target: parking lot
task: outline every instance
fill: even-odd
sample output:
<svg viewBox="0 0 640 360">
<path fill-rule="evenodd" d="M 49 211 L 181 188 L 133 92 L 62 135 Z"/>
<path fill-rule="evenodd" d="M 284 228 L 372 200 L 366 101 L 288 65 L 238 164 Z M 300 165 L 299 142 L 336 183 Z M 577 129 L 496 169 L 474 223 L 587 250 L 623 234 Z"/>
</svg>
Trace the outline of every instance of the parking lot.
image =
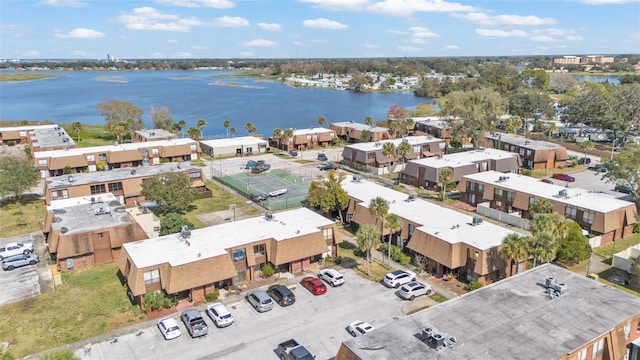
<svg viewBox="0 0 640 360">
<path fill-rule="evenodd" d="M 607 182 L 601 178 L 605 173 L 598 172 L 586 169 L 581 171 L 568 173 L 575 178 L 575 182 L 568 183 L 568 188 L 578 188 L 608 194 L 624 200 L 632 201 L 631 195 L 618 192 L 614 190 L 615 182 Z M 566 186 L 567 182 L 551 178 L 552 172 L 549 172 L 548 177 L 556 185 Z"/>
<path fill-rule="evenodd" d="M 294 338 L 319 359 L 333 358 L 342 342 L 352 338 L 346 329 L 349 323 L 356 320 L 366 321 L 378 328 L 405 316 L 407 310 L 433 301 L 423 296 L 412 302 L 401 300 L 394 289 L 389 289 L 380 284 L 366 281 L 349 270 L 342 270 L 347 284 L 336 288 L 329 288 L 325 295 L 315 296 L 298 284 L 293 291 L 296 297 L 296 303 L 288 307 L 281 307 L 276 304 L 273 310 L 259 314 L 241 297 L 236 297 L 227 304 L 235 319 L 234 324 L 226 328 L 216 329 L 210 318 L 204 314 L 210 333 L 204 338 L 191 338 L 180 321 L 182 335 L 177 339 L 165 341 L 153 321 L 149 321 L 144 326 L 125 329 L 118 335 L 108 334 L 87 344 L 76 344 L 75 355 L 82 359 L 136 359 L 181 358 L 189 357 L 195 359 L 209 358 L 246 359 L 278 359 L 275 350 L 280 342 Z M 179 321 L 179 312 L 172 315 Z M 198 306 L 201 311 L 205 306 Z M 297 284 L 293 279 L 291 284 Z"/>
<path fill-rule="evenodd" d="M 41 235 L 37 236 L 34 234 L 27 234 L 15 237 L 0 239 L 0 245 L 15 242 L 33 242 L 36 254 L 40 257 L 41 262 L 34 266 L 29 265 L 17 268 L 11 271 L 4 271 L 0 270 L 0 288 L 4 290 L 0 292 L 0 306 L 36 296 L 52 290 L 51 273 L 44 257 L 44 243 Z"/>
</svg>

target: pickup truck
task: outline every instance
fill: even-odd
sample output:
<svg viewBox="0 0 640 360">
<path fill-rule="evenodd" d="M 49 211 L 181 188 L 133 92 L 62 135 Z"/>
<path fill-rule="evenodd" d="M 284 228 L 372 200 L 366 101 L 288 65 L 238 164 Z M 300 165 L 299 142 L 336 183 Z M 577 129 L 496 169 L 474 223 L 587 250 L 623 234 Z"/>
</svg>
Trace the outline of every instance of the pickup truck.
<svg viewBox="0 0 640 360">
<path fill-rule="evenodd" d="M 290 339 L 278 345 L 278 353 L 281 360 L 311 360 L 316 359 L 305 347 L 301 345 L 294 339 Z"/>
<path fill-rule="evenodd" d="M 25 243 L 17 242 L 9 243 L 4 246 L 0 245 L 0 262 L 5 258 L 10 256 L 22 254 L 26 255 L 34 252 L 34 248 L 32 242 L 23 242 Z"/>
</svg>

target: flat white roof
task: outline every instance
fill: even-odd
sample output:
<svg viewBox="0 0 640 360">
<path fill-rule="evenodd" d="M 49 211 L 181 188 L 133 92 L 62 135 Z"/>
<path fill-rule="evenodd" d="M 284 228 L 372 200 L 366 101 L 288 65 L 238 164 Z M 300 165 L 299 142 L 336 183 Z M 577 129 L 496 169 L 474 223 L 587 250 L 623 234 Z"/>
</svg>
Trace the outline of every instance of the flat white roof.
<svg viewBox="0 0 640 360">
<path fill-rule="evenodd" d="M 417 230 L 424 232 L 451 244 L 464 243 L 480 250 L 486 250 L 501 245 L 504 238 L 515 231 L 485 221 L 481 225 L 471 226 L 473 217 L 451 209 L 428 202 L 419 198 L 413 201 L 404 201 L 408 198 L 407 194 L 364 180 L 357 182 L 347 179 L 341 184 L 349 195 L 363 201 L 359 204 L 367 208 L 372 199 L 379 196 L 390 202 L 389 212 L 420 225 Z"/>
<path fill-rule="evenodd" d="M 235 146 L 249 145 L 258 144 L 268 144 L 268 141 L 252 136 L 245 136 L 241 137 L 235 137 L 219 139 L 210 140 L 206 140 L 200 141 L 200 143 L 208 146 L 214 148 L 218 147 Z"/>
<path fill-rule="evenodd" d="M 563 146 L 547 141 L 530 139 L 526 137 L 520 135 L 505 133 L 491 133 L 489 132 L 484 135 L 488 138 L 501 141 L 505 143 L 511 144 L 530 149 L 550 149 L 563 148 Z"/>
<path fill-rule="evenodd" d="M 465 179 L 473 181 L 481 181 L 487 183 L 493 183 L 497 186 L 517 192 L 527 193 L 536 197 L 547 199 L 573 206 L 604 213 L 627 207 L 633 203 L 624 200 L 618 199 L 611 195 L 600 193 L 578 188 L 567 188 L 566 186 L 544 183 L 535 178 L 518 174 L 505 174 L 493 171 L 487 171 L 464 176 Z M 561 190 L 566 190 L 567 197 L 559 195 Z M 507 176 L 509 178 L 498 183 L 498 178 Z"/>
<path fill-rule="evenodd" d="M 56 150 L 36 152 L 34 154 L 35 158 L 61 157 L 82 155 L 85 154 L 103 152 L 111 152 L 133 150 L 144 148 L 150 148 L 156 146 L 171 146 L 191 144 L 197 144 L 195 140 L 188 138 L 182 138 L 178 139 L 146 142 L 127 143 L 116 145 L 110 145 L 93 147 L 75 148 L 67 150 Z"/>
<path fill-rule="evenodd" d="M 118 200 L 112 193 L 104 193 L 97 196 L 91 196 L 57 200 L 52 201 L 51 205 L 47 206 L 47 211 L 54 214 L 54 220 L 51 225 L 52 230 L 60 230 L 65 235 L 81 233 L 134 223 L 132 219 Z"/>
<path fill-rule="evenodd" d="M 318 127 L 313 127 L 309 128 L 303 129 L 298 129 L 294 130 L 294 136 L 305 135 L 305 134 L 326 133 L 334 133 L 334 131 L 328 128 Z"/>
<path fill-rule="evenodd" d="M 171 132 L 164 129 L 142 129 L 144 130 L 139 130 L 135 132 L 146 138 L 161 137 L 168 137 L 177 136 L 177 135 Z"/>
<path fill-rule="evenodd" d="M 445 129 L 451 128 L 451 126 L 447 119 L 454 119 L 452 118 L 444 118 L 437 116 L 430 116 L 428 117 L 415 117 L 413 118 L 414 122 L 419 123 L 417 122 L 422 123 L 436 128 Z"/>
<path fill-rule="evenodd" d="M 41 129 L 54 129 L 59 127 L 59 125 L 55 124 L 47 124 L 45 125 L 27 125 L 23 126 L 5 127 L 0 127 L 0 132 L 7 131 L 27 131 Z"/>
<path fill-rule="evenodd" d="M 371 142 L 351 144 L 344 146 L 347 148 L 351 148 L 363 151 L 381 150 L 384 143 L 391 142 L 397 147 L 403 140 L 407 140 L 410 145 L 417 145 L 436 142 L 442 142 L 445 140 L 430 136 L 408 136 L 403 138 L 382 140 L 378 142 Z"/>
<path fill-rule="evenodd" d="M 332 123 L 332 125 L 336 126 L 347 127 L 359 130 L 367 130 L 371 132 L 379 132 L 388 131 L 388 128 L 384 127 L 379 127 L 375 125 L 369 125 L 362 123 L 352 122 L 349 121 L 345 122 L 340 122 Z"/>
<path fill-rule="evenodd" d="M 176 266 L 203 259 L 228 254 L 227 249 L 238 247 L 254 242 L 273 238 L 274 240 L 279 241 L 302 236 L 319 231 L 319 227 L 330 225 L 334 222 L 306 208 L 301 208 L 273 214 L 273 220 L 268 220 L 263 216 L 246 219 L 199 229 L 191 230 L 191 235 L 188 241 L 190 245 L 186 245 L 185 241 L 177 234 L 173 234 L 146 240 L 123 244 L 125 249 L 138 268 L 146 267 L 164 263 Z"/>
<path fill-rule="evenodd" d="M 410 160 L 409 162 L 428 167 L 435 168 L 453 167 L 462 166 L 486 160 L 495 160 L 513 157 L 518 157 L 519 154 L 496 149 L 488 148 L 481 150 L 472 150 L 458 153 L 446 154 L 441 157 L 436 156 L 414 160 Z"/>
</svg>

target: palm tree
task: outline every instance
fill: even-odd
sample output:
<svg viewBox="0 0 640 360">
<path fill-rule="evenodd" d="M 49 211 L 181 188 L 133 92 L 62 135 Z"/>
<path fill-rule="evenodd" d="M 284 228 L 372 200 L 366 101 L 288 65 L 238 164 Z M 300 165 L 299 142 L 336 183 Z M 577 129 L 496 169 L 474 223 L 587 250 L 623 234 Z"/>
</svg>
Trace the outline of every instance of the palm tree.
<svg viewBox="0 0 640 360">
<path fill-rule="evenodd" d="M 364 225 L 360 226 L 356 233 L 355 237 L 359 249 L 366 252 L 367 273 L 369 277 L 371 274 L 370 270 L 371 258 L 371 251 L 378 246 L 380 237 L 380 233 L 373 225 Z"/>
<path fill-rule="evenodd" d="M 232 138 L 236 133 L 236 129 L 235 127 L 231 127 L 229 130 L 229 132 L 231 135 Z"/>
<path fill-rule="evenodd" d="M 555 123 L 551 122 L 547 125 L 548 136 L 550 140 L 551 137 L 553 133 L 554 134 L 557 130 L 557 127 Z"/>
<path fill-rule="evenodd" d="M 370 200 L 369 206 L 369 210 L 370 214 L 376 218 L 376 222 L 381 221 L 380 228 L 380 233 L 383 238 L 384 234 L 384 227 L 385 219 L 389 212 L 390 202 L 379 196 Z M 383 240 L 381 237 L 381 242 Z"/>
<path fill-rule="evenodd" d="M 198 119 L 196 125 L 200 132 L 200 137 L 198 138 L 202 139 L 203 138 L 203 134 L 202 131 L 206 126 L 206 121 L 203 119 Z"/>
<path fill-rule="evenodd" d="M 370 126 L 373 125 L 373 120 L 371 116 L 367 116 L 365 119 L 365 124 Z"/>
<path fill-rule="evenodd" d="M 584 140 L 580 145 L 580 147 L 584 150 L 585 154 L 585 160 L 587 157 L 587 153 L 595 147 L 595 143 L 593 141 L 589 140 Z M 585 162 L 586 164 L 586 161 Z"/>
<path fill-rule="evenodd" d="M 391 155 L 395 157 L 396 153 L 396 149 L 394 143 L 390 141 L 383 143 L 382 152 L 382 154 L 386 156 L 387 156 L 388 162 L 388 169 L 389 175 L 390 177 L 392 172 L 391 169 L 392 163 L 391 159 Z"/>
<path fill-rule="evenodd" d="M 407 139 L 403 139 L 400 143 L 397 148 L 398 153 L 403 157 L 401 159 L 404 164 L 404 162 L 407 154 L 412 151 L 412 147 L 411 145 Z"/>
<path fill-rule="evenodd" d="M 317 120 L 319 125 L 321 125 L 321 127 L 325 127 L 323 126 L 325 125 L 327 121 L 325 116 L 321 115 L 320 115 Z"/>
<path fill-rule="evenodd" d="M 176 126 L 181 135 L 181 137 L 184 137 L 183 129 L 184 129 L 186 125 L 186 121 L 184 120 L 179 120 L 176 124 Z"/>
<path fill-rule="evenodd" d="M 287 148 L 282 150 L 289 150 L 289 146 L 293 139 L 294 134 L 294 130 L 290 128 L 289 129 L 285 129 L 283 132 L 283 136 L 285 139 L 286 147 Z"/>
<path fill-rule="evenodd" d="M 516 233 L 511 233 L 504 238 L 500 250 L 503 256 L 511 260 L 510 276 L 514 274 L 514 268 L 517 274 L 518 264 L 527 259 L 528 255 L 528 244 L 526 238 Z"/>
<path fill-rule="evenodd" d="M 281 139 L 283 134 L 281 129 L 279 128 L 275 128 L 273 131 L 272 138 L 272 142 L 276 144 L 276 148 L 277 146 L 279 149 L 279 145 L 280 139 Z"/>
<path fill-rule="evenodd" d="M 391 266 L 391 239 L 393 234 L 394 234 L 401 229 L 401 224 L 400 217 L 397 215 L 392 213 L 392 214 L 387 215 L 386 220 L 384 227 L 388 229 L 389 231 L 388 253 L 389 257 L 389 261 L 388 265 Z"/>
<path fill-rule="evenodd" d="M 127 132 L 127 126 L 124 124 L 126 123 L 118 123 L 113 129 L 112 131 L 117 138 L 118 143 L 122 143 L 122 138 Z"/>
<path fill-rule="evenodd" d="M 225 128 L 227 133 L 227 137 L 229 137 L 229 129 L 231 126 L 231 122 L 228 120 L 224 120 L 223 125 L 224 129 Z"/>
<path fill-rule="evenodd" d="M 250 135 L 258 130 L 256 128 L 251 122 L 247 122 L 245 125 L 245 129 L 249 134 Z"/>
<path fill-rule="evenodd" d="M 539 260 L 542 262 L 548 262 L 554 259 L 556 254 L 557 248 L 557 243 L 556 239 L 551 233 L 544 232 L 528 238 L 529 246 L 531 250 L 533 255 L 534 261 L 533 267 L 537 267 L 537 261 Z"/>
<path fill-rule="evenodd" d="M 80 141 L 79 136 L 80 132 L 82 129 L 82 125 L 80 122 L 76 121 L 71 124 L 71 126 L 73 131 L 76 132 L 77 136 L 77 142 L 79 142 Z"/>
<path fill-rule="evenodd" d="M 199 140 L 201 136 L 202 132 L 198 128 L 194 127 L 190 127 L 187 131 L 188 136 L 193 139 L 195 140 Z"/>
<path fill-rule="evenodd" d="M 446 200 L 447 187 L 454 181 L 454 176 L 453 172 L 454 171 L 449 168 L 444 168 L 439 170 L 438 175 L 438 179 L 441 192 L 441 199 L 442 201 Z"/>
<path fill-rule="evenodd" d="M 553 212 L 553 206 L 549 200 L 545 199 L 536 199 L 530 207 L 529 210 L 532 215 L 539 214 L 549 214 Z"/>
</svg>

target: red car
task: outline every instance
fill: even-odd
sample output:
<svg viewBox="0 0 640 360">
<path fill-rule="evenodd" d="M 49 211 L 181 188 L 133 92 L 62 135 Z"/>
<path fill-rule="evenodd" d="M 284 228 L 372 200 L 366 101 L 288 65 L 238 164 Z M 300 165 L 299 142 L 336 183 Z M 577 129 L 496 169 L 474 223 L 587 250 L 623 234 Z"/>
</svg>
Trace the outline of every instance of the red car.
<svg viewBox="0 0 640 360">
<path fill-rule="evenodd" d="M 326 293 L 327 289 L 326 285 L 318 278 L 310 276 L 311 277 L 306 277 L 302 279 L 301 284 L 304 287 L 312 293 L 312 294 L 317 295 L 321 295 L 325 293 Z"/>
<path fill-rule="evenodd" d="M 559 173 L 555 173 L 557 174 L 553 174 L 552 178 L 563 181 L 572 182 L 576 181 L 575 180 L 575 178 L 567 174 Z"/>
<path fill-rule="evenodd" d="M 546 179 L 546 178 L 539 181 L 550 184 L 553 184 L 553 181 L 549 179 Z"/>
</svg>

